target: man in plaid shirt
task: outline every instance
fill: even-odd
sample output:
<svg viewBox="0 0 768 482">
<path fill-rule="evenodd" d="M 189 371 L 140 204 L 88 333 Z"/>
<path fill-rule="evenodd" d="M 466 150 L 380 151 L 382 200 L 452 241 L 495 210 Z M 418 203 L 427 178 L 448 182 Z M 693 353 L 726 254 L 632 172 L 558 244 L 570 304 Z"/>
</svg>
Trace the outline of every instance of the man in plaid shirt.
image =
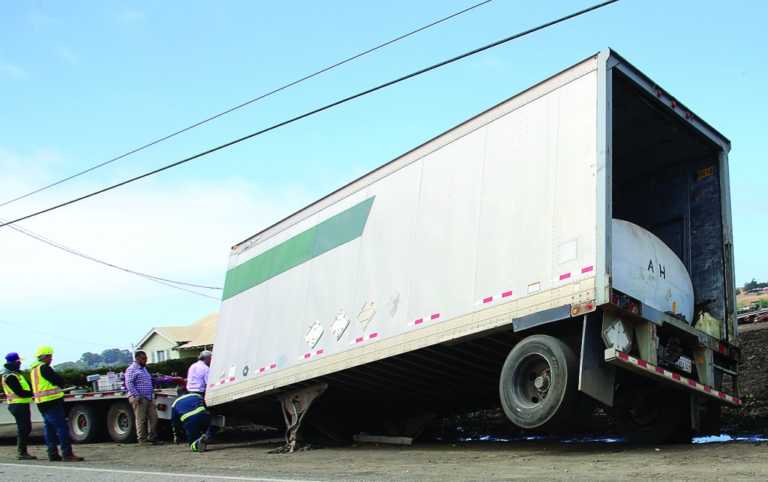
<svg viewBox="0 0 768 482">
<path fill-rule="evenodd" d="M 129 396 L 129 401 L 134 411 L 138 442 L 140 444 L 151 444 L 155 445 L 163 443 L 157 440 L 157 412 L 155 407 L 153 379 L 146 367 L 147 359 L 146 353 L 138 350 L 134 355 L 134 361 L 125 372 L 125 383 Z"/>
</svg>

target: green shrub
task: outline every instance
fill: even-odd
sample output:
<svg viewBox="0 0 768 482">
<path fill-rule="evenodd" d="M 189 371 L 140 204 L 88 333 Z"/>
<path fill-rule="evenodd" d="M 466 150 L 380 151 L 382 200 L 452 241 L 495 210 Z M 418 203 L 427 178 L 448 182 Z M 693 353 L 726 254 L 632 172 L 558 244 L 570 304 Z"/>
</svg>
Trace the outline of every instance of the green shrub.
<svg viewBox="0 0 768 482">
<path fill-rule="evenodd" d="M 128 366 L 119 366 L 117 367 L 105 367 L 96 369 L 82 370 L 67 370 L 57 371 L 65 381 L 65 386 L 74 386 L 90 388 L 90 386 L 86 379 L 87 376 L 93 374 L 105 374 L 111 371 L 117 373 L 124 372 Z M 179 359 L 173 359 L 158 363 L 148 364 L 147 367 L 151 374 L 158 374 L 185 377 L 188 369 L 190 365 L 197 361 L 196 358 L 183 358 Z"/>
</svg>

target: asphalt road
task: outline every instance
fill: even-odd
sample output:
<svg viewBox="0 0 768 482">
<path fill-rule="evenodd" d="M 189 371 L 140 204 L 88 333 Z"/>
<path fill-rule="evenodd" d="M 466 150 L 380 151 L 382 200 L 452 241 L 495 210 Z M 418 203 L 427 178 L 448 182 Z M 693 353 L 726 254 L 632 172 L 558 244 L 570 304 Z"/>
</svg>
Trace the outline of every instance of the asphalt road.
<svg viewBox="0 0 768 482">
<path fill-rule="evenodd" d="M 402 480 L 608 480 L 768 480 L 768 443 L 739 442 L 655 447 L 630 446 L 618 443 L 565 443 L 554 441 L 516 441 L 507 443 L 436 444 L 408 447 L 391 447 L 366 445 L 312 450 L 293 454 L 269 454 L 267 446 L 250 443 L 211 444 L 211 450 L 203 454 L 193 454 L 184 446 L 141 447 L 108 443 L 77 446 L 77 453 L 87 458 L 83 463 L 16 462 L 12 445 L 0 446 L 0 481 L 164 481 L 168 480 L 213 481 Z M 44 453 L 43 447 L 37 446 L 32 451 L 40 456 Z"/>
</svg>

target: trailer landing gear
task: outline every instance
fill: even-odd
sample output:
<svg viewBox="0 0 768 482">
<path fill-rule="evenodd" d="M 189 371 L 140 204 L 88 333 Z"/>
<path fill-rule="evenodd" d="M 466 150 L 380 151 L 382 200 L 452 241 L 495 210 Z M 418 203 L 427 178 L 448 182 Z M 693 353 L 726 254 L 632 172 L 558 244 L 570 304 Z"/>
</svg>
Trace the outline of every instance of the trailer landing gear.
<svg viewBox="0 0 768 482">
<path fill-rule="evenodd" d="M 283 447 L 277 449 L 272 453 L 292 453 L 297 450 L 298 442 L 298 433 L 304 417 L 315 399 L 324 393 L 327 388 L 327 383 L 321 383 L 304 388 L 284 393 L 278 396 L 286 427 L 285 437 L 286 443 Z"/>
</svg>

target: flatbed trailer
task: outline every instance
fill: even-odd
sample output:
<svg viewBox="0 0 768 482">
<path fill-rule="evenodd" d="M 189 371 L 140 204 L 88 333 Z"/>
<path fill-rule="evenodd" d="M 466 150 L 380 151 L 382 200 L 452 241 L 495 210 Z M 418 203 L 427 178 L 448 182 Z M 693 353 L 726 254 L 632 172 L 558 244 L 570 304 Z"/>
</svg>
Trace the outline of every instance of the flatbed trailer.
<svg viewBox="0 0 768 482">
<path fill-rule="evenodd" d="M 348 429 L 391 434 L 384 422 L 500 405 L 512 423 L 526 430 L 560 431 L 588 418 L 581 412 L 597 403 L 612 411 L 622 432 L 631 440 L 655 442 L 689 439 L 692 434 L 718 432 L 721 403 L 737 405 L 738 351 L 728 161 L 731 142 L 675 97 L 613 51 L 605 49 L 451 129 L 232 247 L 218 326 L 207 403 L 218 409 L 265 419 L 283 417 L 294 432 L 310 406 L 340 433 Z"/>
<path fill-rule="evenodd" d="M 136 437 L 135 418 L 128 400 L 128 393 L 122 390 L 96 391 L 76 390 L 66 394 L 64 398 L 72 442 L 79 443 L 86 443 L 99 440 L 104 436 L 108 436 L 112 441 L 122 443 L 134 441 Z M 170 422 L 172 405 L 177 393 L 175 389 L 158 389 L 155 391 L 158 420 Z M 14 419 L 7 409 L 4 396 L 0 396 L 0 437 L 15 437 L 16 429 Z M 36 407 L 31 412 L 34 432 L 42 433 L 43 419 Z"/>
</svg>

